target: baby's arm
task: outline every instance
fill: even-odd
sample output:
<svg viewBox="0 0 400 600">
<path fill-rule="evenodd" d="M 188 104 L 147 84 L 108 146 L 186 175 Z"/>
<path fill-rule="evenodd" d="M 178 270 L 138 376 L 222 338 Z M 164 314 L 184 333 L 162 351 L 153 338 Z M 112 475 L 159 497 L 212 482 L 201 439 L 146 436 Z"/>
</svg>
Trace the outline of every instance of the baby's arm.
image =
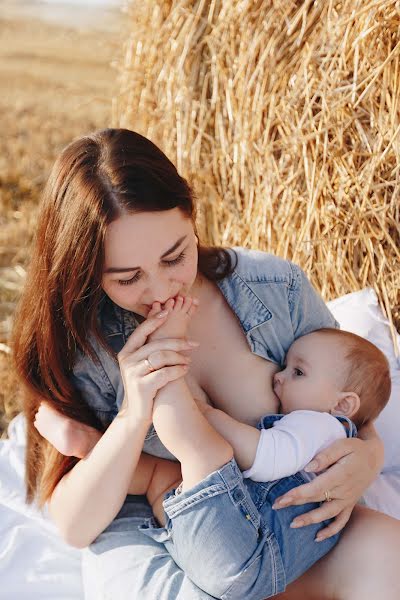
<svg viewBox="0 0 400 600">
<path fill-rule="evenodd" d="M 276 422 L 274 427 L 260 431 L 250 426 L 241 423 L 219 410 L 204 406 L 204 412 L 207 419 L 230 443 L 233 448 L 235 457 L 245 477 L 258 481 L 271 481 L 285 477 L 304 469 L 317 453 L 339 439 L 344 439 L 346 435 L 344 428 L 338 420 L 330 414 L 313 411 L 303 410 L 294 411 Z"/>
<path fill-rule="evenodd" d="M 223 411 L 205 404 L 202 408 L 203 413 L 207 420 L 232 446 L 234 455 L 239 467 L 242 471 L 250 468 L 254 463 L 261 432 L 256 428 L 238 421 Z"/>
</svg>

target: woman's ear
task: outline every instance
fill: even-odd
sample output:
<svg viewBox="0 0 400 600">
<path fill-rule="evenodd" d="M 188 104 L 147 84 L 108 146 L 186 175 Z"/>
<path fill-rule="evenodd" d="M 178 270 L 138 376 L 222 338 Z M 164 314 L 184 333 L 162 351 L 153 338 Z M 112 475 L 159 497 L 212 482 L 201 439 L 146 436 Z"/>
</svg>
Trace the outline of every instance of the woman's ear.
<svg viewBox="0 0 400 600">
<path fill-rule="evenodd" d="M 345 416 L 350 418 L 359 410 L 360 406 L 360 397 L 354 392 L 340 392 L 338 395 L 338 400 L 336 405 L 332 408 L 331 414 Z"/>
</svg>

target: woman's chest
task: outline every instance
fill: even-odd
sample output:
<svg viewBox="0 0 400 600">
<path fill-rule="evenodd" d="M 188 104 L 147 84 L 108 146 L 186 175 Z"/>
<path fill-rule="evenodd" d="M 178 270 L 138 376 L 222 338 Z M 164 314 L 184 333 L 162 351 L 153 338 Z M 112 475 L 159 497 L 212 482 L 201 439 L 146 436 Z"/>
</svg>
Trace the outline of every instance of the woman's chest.
<svg viewBox="0 0 400 600">
<path fill-rule="evenodd" d="M 278 411 L 278 402 L 272 387 L 272 379 L 274 374 L 278 369 L 277 365 L 251 353 L 243 330 L 238 320 L 224 299 L 218 304 L 216 309 L 208 312 L 206 321 L 199 320 L 191 329 L 190 334 L 192 338 L 200 342 L 200 346 L 193 354 L 190 374 L 198 385 L 207 395 L 214 406 L 223 410 L 240 421 L 255 425 L 261 416 Z"/>
</svg>

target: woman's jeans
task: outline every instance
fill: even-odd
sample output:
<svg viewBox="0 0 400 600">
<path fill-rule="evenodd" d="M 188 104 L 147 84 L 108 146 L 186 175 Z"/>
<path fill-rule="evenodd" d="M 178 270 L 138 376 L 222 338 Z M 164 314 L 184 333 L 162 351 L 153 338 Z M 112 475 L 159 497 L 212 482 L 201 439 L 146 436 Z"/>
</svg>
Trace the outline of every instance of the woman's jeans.
<svg viewBox="0 0 400 600">
<path fill-rule="evenodd" d="M 235 600 L 261 600 L 284 591 L 286 585 L 297 578 L 333 547 L 338 539 L 338 535 L 321 542 L 314 542 L 316 534 L 326 523 L 295 529 L 289 527 L 295 517 L 317 506 L 310 504 L 277 510 L 271 508 L 276 498 L 306 481 L 300 473 L 274 482 L 262 483 L 244 479 L 234 459 L 231 461 L 189 490 L 182 493 L 173 490 L 166 495 L 164 506 L 167 519 L 166 528 L 158 527 L 143 497 L 129 497 L 116 518 L 84 553 L 83 569 L 86 600 L 197 600 L 211 598 Z"/>
</svg>

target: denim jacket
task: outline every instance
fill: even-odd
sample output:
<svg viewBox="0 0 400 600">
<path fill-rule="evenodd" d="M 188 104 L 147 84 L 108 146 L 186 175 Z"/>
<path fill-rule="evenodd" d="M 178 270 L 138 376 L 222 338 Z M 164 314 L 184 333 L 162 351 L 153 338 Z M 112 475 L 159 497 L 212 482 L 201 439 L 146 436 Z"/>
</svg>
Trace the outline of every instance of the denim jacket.
<svg viewBox="0 0 400 600">
<path fill-rule="evenodd" d="M 230 250 L 234 263 L 236 253 L 237 263 L 232 273 L 216 283 L 238 319 L 245 335 L 251 352 L 278 364 L 282 364 L 289 347 L 296 338 L 323 327 L 338 327 L 337 323 L 300 268 L 295 264 L 264 252 L 236 248 Z M 98 360 L 94 361 L 86 355 L 78 353 L 72 376 L 73 383 L 104 426 L 108 426 L 117 414 L 123 400 L 124 390 L 117 361 L 95 340 L 91 341 Z M 118 353 L 138 323 L 134 314 L 119 307 L 105 297 L 99 311 L 100 326 L 112 350 Z M 174 458 L 160 442 L 152 426 L 146 437 L 143 451 L 164 458 Z"/>
</svg>

